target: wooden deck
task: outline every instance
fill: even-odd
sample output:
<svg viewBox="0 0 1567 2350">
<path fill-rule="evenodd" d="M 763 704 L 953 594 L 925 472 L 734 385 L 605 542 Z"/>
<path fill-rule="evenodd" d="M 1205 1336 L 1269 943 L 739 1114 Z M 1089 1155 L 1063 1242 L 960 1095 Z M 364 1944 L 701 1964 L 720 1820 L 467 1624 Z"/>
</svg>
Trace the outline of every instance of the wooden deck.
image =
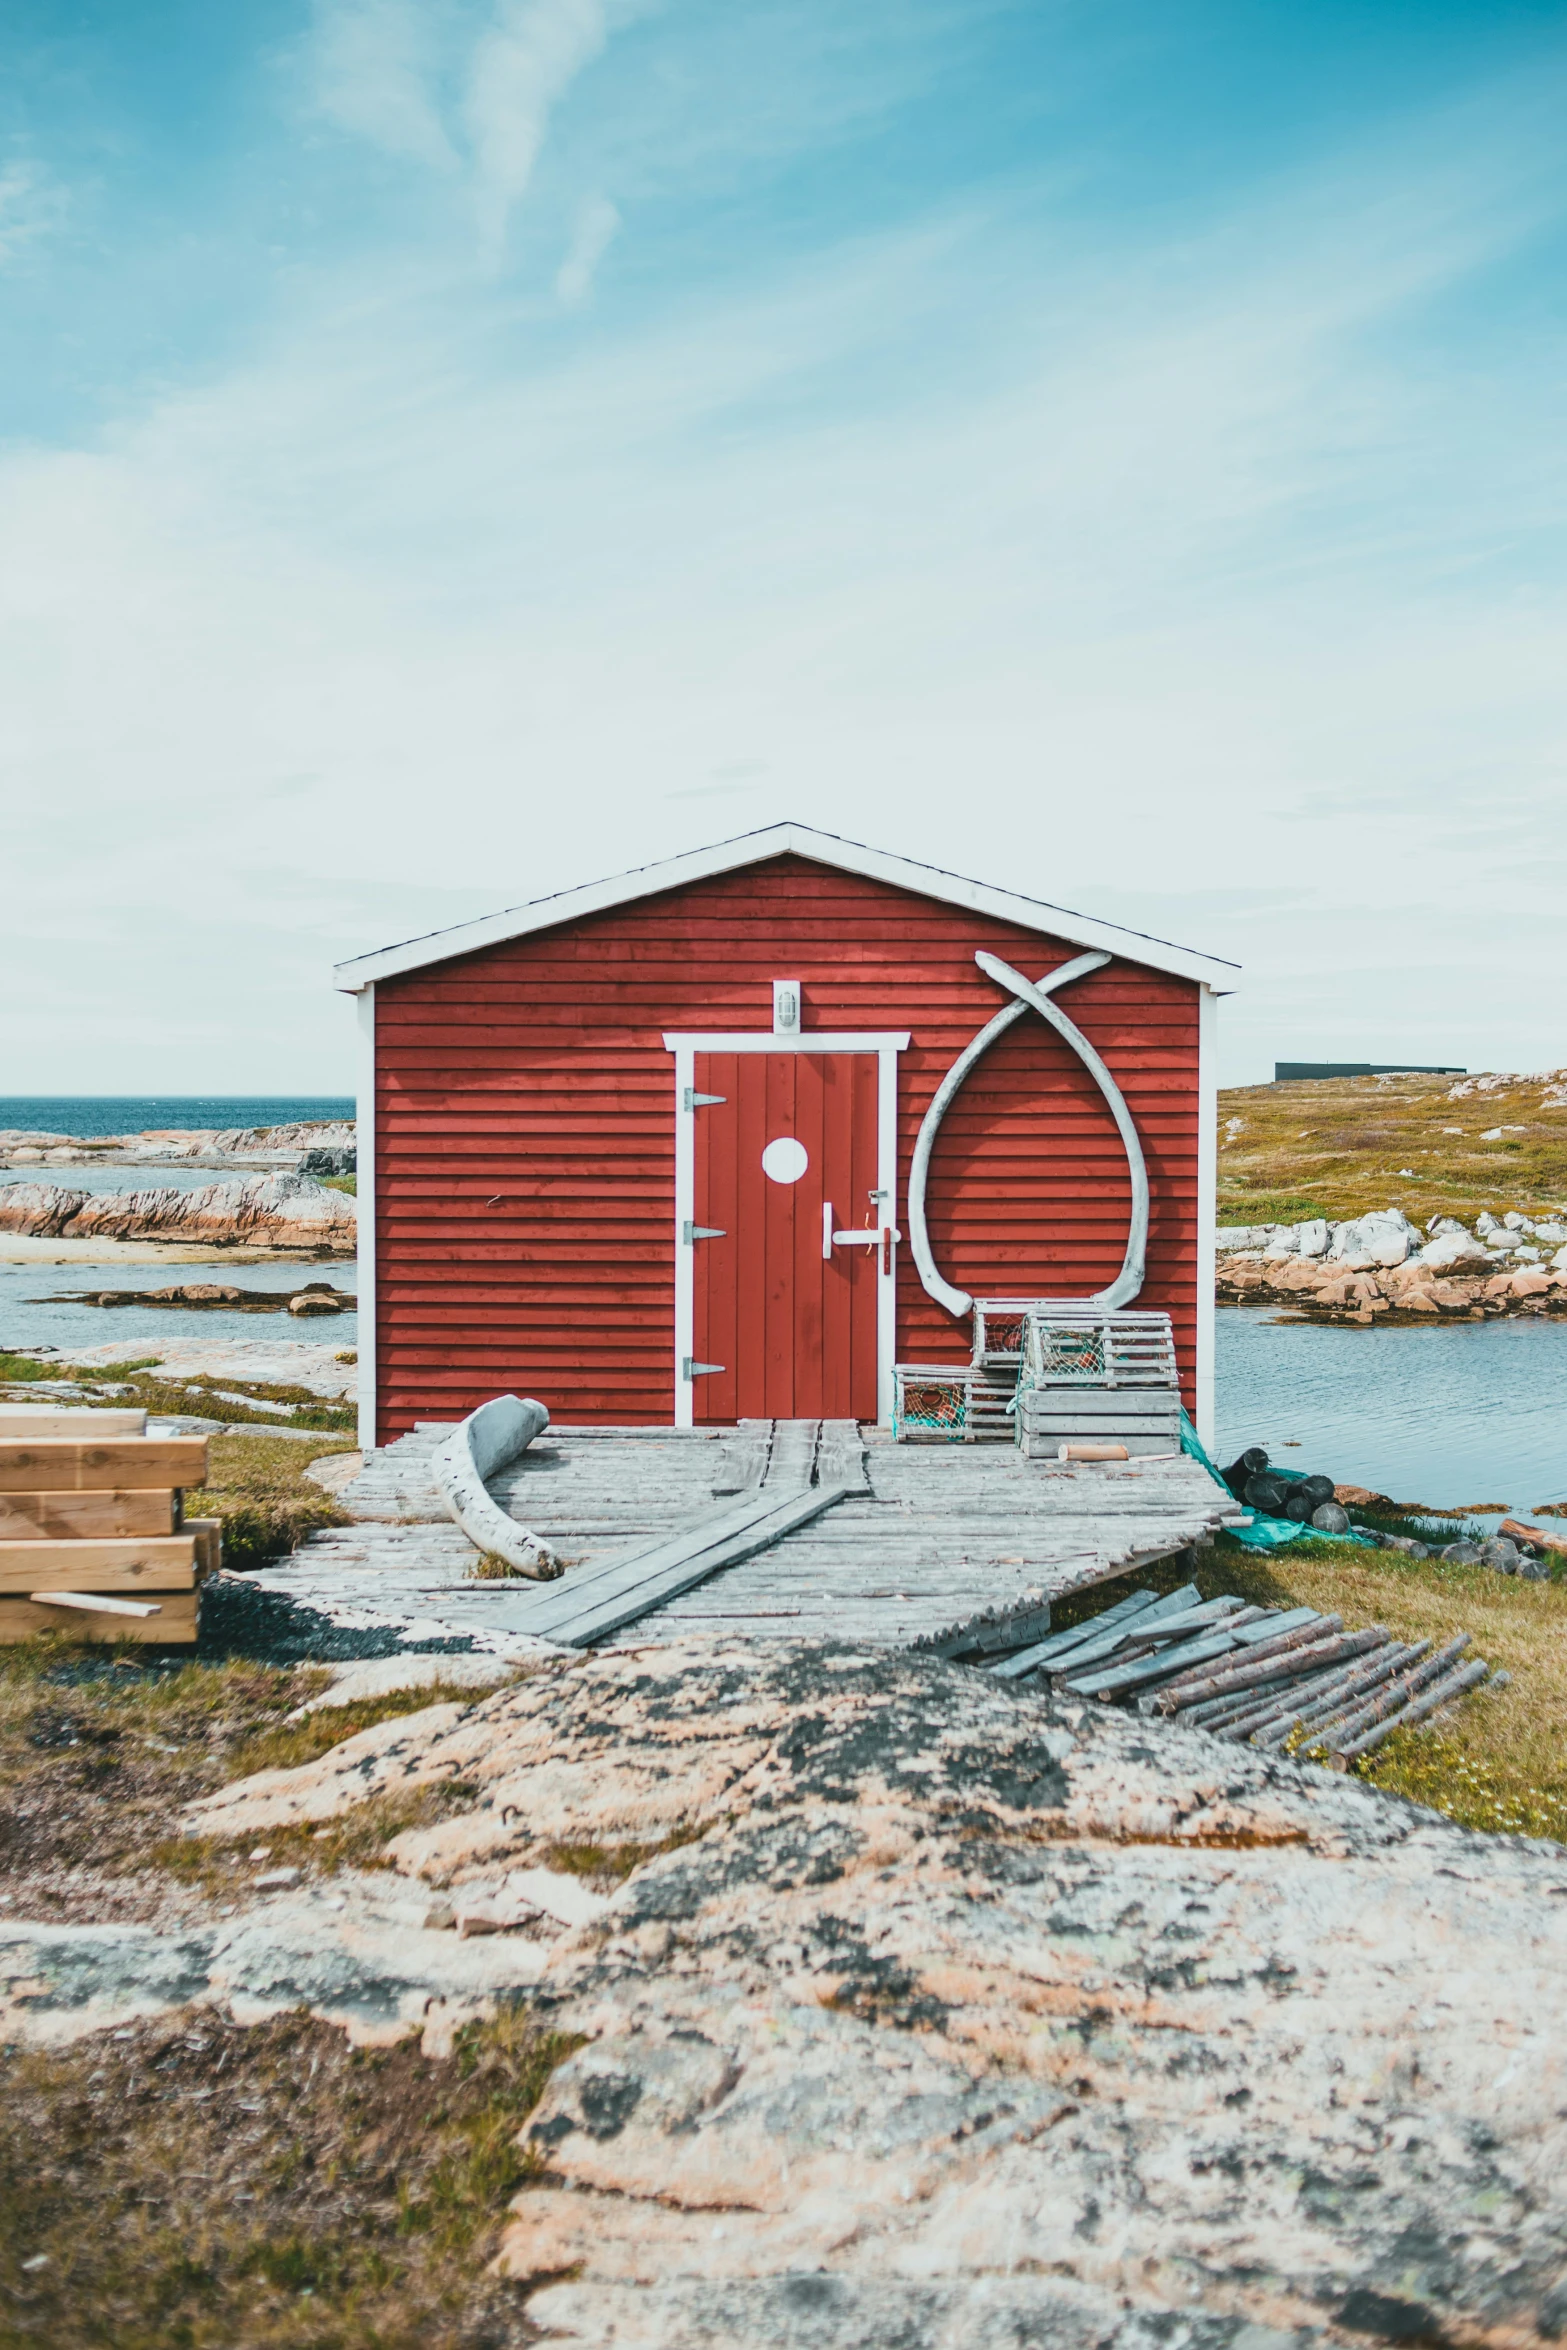
<svg viewBox="0 0 1567 2350">
<path fill-rule="evenodd" d="M 571 1562 L 562 1581 L 548 1586 L 473 1581 L 473 1547 L 439 1509 L 425 1465 L 446 1428 L 427 1424 L 375 1456 L 343 1498 L 359 1523 L 322 1533 L 266 1578 L 269 1585 L 346 1622 L 399 1623 L 412 1639 L 470 1632 L 486 1648 L 522 1645 L 543 1594 L 562 1595 L 578 1569 L 598 1570 L 733 1510 L 736 1496 L 847 1486 L 847 1494 L 795 1531 L 608 1634 L 609 1645 L 639 1645 L 710 1629 L 730 1635 L 845 1637 L 897 1645 L 938 1634 L 987 1610 L 1005 1610 L 1035 1594 L 1051 1599 L 1173 1554 L 1242 1513 L 1196 1463 L 1185 1458 L 1067 1466 L 1024 1462 L 1011 1445 L 897 1446 L 882 1432 L 846 1422 L 760 1422 L 725 1431 L 551 1429 L 489 1487 L 496 1500 Z"/>
</svg>

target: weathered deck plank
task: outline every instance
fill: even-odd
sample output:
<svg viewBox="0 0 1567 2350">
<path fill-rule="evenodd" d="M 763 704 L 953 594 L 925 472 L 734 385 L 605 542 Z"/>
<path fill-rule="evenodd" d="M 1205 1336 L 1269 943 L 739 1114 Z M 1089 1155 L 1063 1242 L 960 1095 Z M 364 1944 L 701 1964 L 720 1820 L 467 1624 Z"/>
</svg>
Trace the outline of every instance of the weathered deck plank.
<svg viewBox="0 0 1567 2350">
<path fill-rule="evenodd" d="M 638 1546 L 650 1550 L 698 1519 L 816 1477 L 818 1487 L 848 1486 L 840 1503 L 748 1559 L 729 1565 L 606 1637 L 621 1645 L 655 1642 L 709 1627 L 760 1636 L 817 1634 L 900 1644 L 1039 1593 L 1051 1599 L 1176 1552 L 1238 1511 L 1197 1464 L 1183 1457 L 1118 1464 L 1025 1464 L 1010 1446 L 914 1447 L 839 1421 L 692 1431 L 552 1428 L 489 1488 L 496 1499 L 570 1561 L 563 1581 L 546 1586 L 472 1581 L 473 1548 L 429 1500 L 428 1458 L 447 1431 L 432 1423 L 374 1457 L 342 1498 L 359 1523 L 322 1532 L 266 1577 L 269 1587 L 345 1621 L 397 1625 L 416 1637 L 465 1636 L 504 1650 L 531 1646 L 523 1625 L 536 1603 L 553 1613 L 579 1584 L 582 1598 Z"/>
</svg>

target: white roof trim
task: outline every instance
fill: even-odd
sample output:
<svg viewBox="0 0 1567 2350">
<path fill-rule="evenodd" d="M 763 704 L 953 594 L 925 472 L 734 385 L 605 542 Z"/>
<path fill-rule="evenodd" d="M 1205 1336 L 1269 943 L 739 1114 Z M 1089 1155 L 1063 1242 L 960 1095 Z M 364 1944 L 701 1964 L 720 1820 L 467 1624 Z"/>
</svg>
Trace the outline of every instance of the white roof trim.
<svg viewBox="0 0 1567 2350">
<path fill-rule="evenodd" d="M 356 994 L 368 985 L 789 853 L 1089 948 L 1096 948 L 1228 994 L 1239 984 L 1239 966 L 1149 936 L 794 823 L 786 822 L 343 962 L 334 969 L 334 986 Z"/>
</svg>

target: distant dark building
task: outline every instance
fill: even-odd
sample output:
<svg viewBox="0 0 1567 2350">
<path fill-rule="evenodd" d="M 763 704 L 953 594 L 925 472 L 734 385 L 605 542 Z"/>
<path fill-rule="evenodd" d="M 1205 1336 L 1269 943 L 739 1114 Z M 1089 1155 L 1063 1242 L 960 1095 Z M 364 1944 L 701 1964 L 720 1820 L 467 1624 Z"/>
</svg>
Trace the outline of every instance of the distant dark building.
<svg viewBox="0 0 1567 2350">
<path fill-rule="evenodd" d="M 1275 1064 L 1274 1082 L 1322 1079 L 1388 1074 L 1468 1074 L 1465 1068 L 1408 1064 L 1378 1064 L 1339 1062 L 1321 1063 L 1281 1061 Z"/>
</svg>

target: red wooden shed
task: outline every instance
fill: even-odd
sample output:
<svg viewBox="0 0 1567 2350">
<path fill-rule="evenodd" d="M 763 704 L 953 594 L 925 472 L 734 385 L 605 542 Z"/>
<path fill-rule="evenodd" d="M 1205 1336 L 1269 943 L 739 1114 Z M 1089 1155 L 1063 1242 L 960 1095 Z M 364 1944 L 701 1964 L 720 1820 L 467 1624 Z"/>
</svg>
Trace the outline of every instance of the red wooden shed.
<svg viewBox="0 0 1567 2350">
<path fill-rule="evenodd" d="M 360 996 L 362 1047 L 359 1111 L 361 1437 L 381 1446 L 422 1419 L 454 1419 L 502 1390 L 536 1394 L 566 1424 L 686 1426 L 756 1417 L 889 1417 L 894 1362 L 967 1362 L 972 1296 L 1063 1298 L 1099 1294 L 1172 1314 L 1188 1408 L 1211 1422 L 1216 998 L 1237 983 L 1233 964 L 789 823 L 363 957 L 338 967 L 336 985 Z M 1146 1248 L 1137 1249 L 1137 1161 L 1147 1169 Z"/>
</svg>

